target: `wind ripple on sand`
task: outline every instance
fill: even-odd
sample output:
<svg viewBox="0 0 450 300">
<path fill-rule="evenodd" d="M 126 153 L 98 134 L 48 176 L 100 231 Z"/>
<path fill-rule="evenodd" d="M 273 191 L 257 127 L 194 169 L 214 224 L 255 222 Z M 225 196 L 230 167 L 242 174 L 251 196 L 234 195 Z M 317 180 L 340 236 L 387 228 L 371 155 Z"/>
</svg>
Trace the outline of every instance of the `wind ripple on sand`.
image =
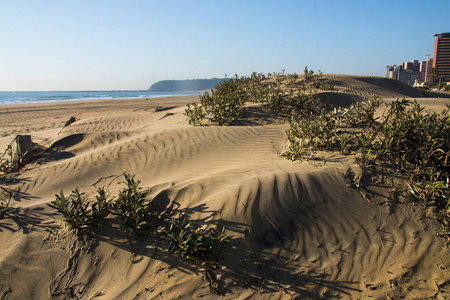
<svg viewBox="0 0 450 300">
<path fill-rule="evenodd" d="M 154 184 L 164 182 L 170 177 L 171 181 L 182 180 L 199 176 L 208 176 L 212 173 L 241 168 L 250 164 L 263 165 L 273 160 L 280 159 L 278 146 L 284 138 L 284 129 L 280 127 L 240 127 L 228 128 L 207 127 L 203 128 L 182 128 L 165 132 L 154 133 L 145 131 L 118 131 L 77 134 L 71 134 L 56 141 L 53 145 L 41 158 L 42 164 L 36 167 L 24 172 L 22 176 L 36 179 L 20 185 L 20 192 L 39 195 L 44 198 L 58 192 L 59 187 L 77 184 L 80 187 L 89 186 L 99 178 L 115 174 L 120 174 L 126 171 L 143 178 L 144 184 Z M 72 174 L 76 174 L 75 181 Z"/>
<path fill-rule="evenodd" d="M 362 76 L 340 75 L 336 75 L 326 75 L 329 79 L 336 83 L 336 89 L 342 92 L 361 96 L 366 99 L 371 98 L 376 95 L 382 98 L 403 97 L 421 98 L 426 96 L 423 91 L 413 88 L 401 82 L 391 79 L 372 76 Z"/>
<path fill-rule="evenodd" d="M 406 205 L 399 205 L 390 215 L 383 207 L 367 201 L 356 191 L 347 186 L 342 176 L 351 163 L 344 159 L 333 161 L 290 162 L 279 156 L 286 144 L 285 126 L 191 127 L 181 121 L 181 108 L 157 113 L 139 114 L 114 118 L 89 119 L 72 124 L 50 141 L 51 145 L 35 163 L 16 176 L 8 187 L 21 191 L 20 198 L 13 206 L 39 208 L 52 200 L 57 192 L 78 187 L 92 195 L 96 187 L 118 181 L 123 172 L 135 173 L 157 207 L 165 208 L 169 203 L 188 213 L 190 220 L 199 226 L 225 225 L 231 245 L 223 262 L 224 268 L 219 271 L 227 287 L 226 298 L 284 298 L 286 294 L 315 297 L 362 296 L 384 297 L 394 292 L 406 295 L 411 289 L 416 297 L 430 297 L 437 293 L 439 286 L 450 282 L 450 274 L 442 262 L 450 263 L 448 253 L 436 236 L 434 227 L 420 218 L 420 213 Z M 55 257 L 63 258 L 49 270 L 52 257 L 50 244 L 44 243 L 45 238 L 37 233 L 25 235 L 2 234 L 2 241 L 10 240 L 11 247 L 2 247 L 2 278 L 7 278 L 8 272 L 29 273 L 27 278 L 35 284 L 32 289 L 14 282 L 14 294 L 20 286 L 24 295 L 48 295 L 49 285 L 52 291 L 64 289 L 69 285 L 83 287 L 84 295 L 91 297 L 100 293 L 109 298 L 151 298 L 160 295 L 169 298 L 210 295 L 197 269 L 180 262 L 159 244 L 161 239 L 157 236 L 150 241 L 138 242 L 137 248 L 126 239 L 126 235 L 113 220 L 98 231 L 96 243 L 86 250 L 79 245 L 80 241 L 54 241 L 55 245 L 70 252 L 55 250 Z M 122 186 L 110 185 L 112 195 Z M 393 283 L 402 289 L 391 289 Z"/>
<path fill-rule="evenodd" d="M 275 254 L 291 262 L 285 266 L 285 271 L 292 276 L 300 274 L 305 276 L 310 273 L 326 274 L 326 279 L 332 282 L 342 282 L 341 290 L 346 291 L 356 290 L 378 296 L 392 292 L 391 281 L 401 285 L 404 291 L 413 287 L 422 289 L 429 296 L 437 292 L 437 282 L 450 280 L 448 272 L 438 267 L 441 259 L 447 257 L 447 251 L 442 248 L 443 242 L 433 235 L 424 223 L 418 222 L 421 214 L 404 206 L 399 206 L 397 211 L 388 215 L 385 209 L 365 200 L 354 190 L 346 186 L 342 177 L 343 171 L 332 167 L 313 171 L 306 166 L 299 172 L 281 167 L 277 170 L 264 169 L 239 176 L 221 174 L 183 185 L 175 185 L 167 194 L 169 198 L 184 207 L 198 207 L 202 205 L 209 209 L 197 214 L 198 219 L 207 220 L 220 219 L 227 228 L 232 237 L 241 240 L 255 252 L 265 249 L 269 256 Z M 240 281 L 239 269 L 245 270 L 245 261 L 237 260 L 236 265 L 232 262 L 225 263 L 230 272 L 227 276 Z M 296 287 L 303 276 L 298 276 L 298 280 L 286 280 L 285 284 L 291 286 L 291 291 L 299 293 Z M 241 257 L 245 255 L 244 247 L 239 247 L 235 254 Z M 429 278 L 431 280 L 417 282 L 414 276 Z M 260 271 L 258 275 L 264 277 L 264 272 Z M 436 253 L 431 257 L 428 253 Z"/>
</svg>

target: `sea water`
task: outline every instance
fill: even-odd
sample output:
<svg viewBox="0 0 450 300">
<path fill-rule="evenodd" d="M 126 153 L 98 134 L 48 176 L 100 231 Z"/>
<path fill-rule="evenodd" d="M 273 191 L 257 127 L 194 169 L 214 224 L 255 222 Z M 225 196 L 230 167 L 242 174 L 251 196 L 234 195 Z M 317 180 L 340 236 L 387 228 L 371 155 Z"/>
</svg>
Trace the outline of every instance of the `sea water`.
<svg viewBox="0 0 450 300">
<path fill-rule="evenodd" d="M 165 92 L 167 93 L 160 92 L 138 91 L 46 91 L 30 91 L 8 92 L 0 92 L 0 105 L 35 103 L 71 101 L 103 100 L 110 99 L 120 99 L 143 98 L 171 97 L 195 95 L 202 94 L 199 92 Z"/>
</svg>

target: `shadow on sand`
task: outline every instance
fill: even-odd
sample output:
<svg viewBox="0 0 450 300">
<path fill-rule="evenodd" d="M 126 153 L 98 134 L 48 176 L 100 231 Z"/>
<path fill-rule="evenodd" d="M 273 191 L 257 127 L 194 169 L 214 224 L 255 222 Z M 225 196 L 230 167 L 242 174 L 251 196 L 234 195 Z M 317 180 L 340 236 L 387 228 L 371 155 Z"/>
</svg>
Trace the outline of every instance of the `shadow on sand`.
<svg viewBox="0 0 450 300">
<path fill-rule="evenodd" d="M 272 231 L 262 236 L 271 235 L 274 239 L 270 242 L 260 236 L 252 236 L 247 224 L 217 220 L 218 212 L 211 210 L 204 204 L 186 209 L 181 209 L 179 204 L 170 200 L 166 191 L 162 191 L 150 202 L 150 207 L 157 209 L 158 213 L 150 216 L 148 220 L 149 228 L 140 235 L 128 235 L 117 216 L 110 216 L 102 222 L 98 229 L 86 231 L 79 240 L 89 240 L 89 252 L 94 251 L 102 243 L 106 243 L 130 253 L 133 257 L 132 264 L 139 264 L 145 258 L 149 258 L 153 261 L 160 261 L 185 274 L 195 274 L 199 275 L 210 269 L 204 262 L 188 260 L 180 262 L 180 259 L 169 251 L 169 242 L 165 237 L 164 229 L 166 216 L 170 215 L 174 218 L 188 218 L 192 230 L 203 228 L 207 223 L 209 228 L 218 228 L 224 225 L 227 234 L 226 247 L 218 268 L 212 271 L 220 277 L 216 282 L 221 295 L 229 296 L 236 295 L 237 289 L 253 290 L 253 294 L 262 296 L 280 292 L 294 298 L 305 298 L 316 299 L 340 297 L 351 294 L 351 292 L 358 291 L 359 282 L 339 281 L 331 279 L 331 275 L 291 262 L 292 258 L 299 255 L 285 246 L 285 242 L 289 237 L 280 232 Z M 52 290 L 58 290 L 59 286 L 54 286 Z M 67 281 L 61 279 L 61 283 Z"/>
</svg>

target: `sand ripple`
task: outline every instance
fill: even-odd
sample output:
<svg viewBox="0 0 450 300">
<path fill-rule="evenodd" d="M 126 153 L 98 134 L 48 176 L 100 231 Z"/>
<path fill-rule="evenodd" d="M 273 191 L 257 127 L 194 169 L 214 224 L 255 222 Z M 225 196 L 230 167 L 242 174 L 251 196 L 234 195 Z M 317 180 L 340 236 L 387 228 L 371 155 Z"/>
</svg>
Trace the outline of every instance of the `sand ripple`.
<svg viewBox="0 0 450 300">
<path fill-rule="evenodd" d="M 381 298 L 448 296 L 450 257 L 431 220 L 422 219 L 421 210 L 399 203 L 391 214 L 384 206 L 369 201 L 346 185 L 343 175 L 349 167 L 354 168 L 352 159 L 333 155 L 324 161 L 289 162 L 279 155 L 286 148 L 285 125 L 220 127 L 192 127 L 186 124 L 182 106 L 161 111 L 143 110 L 112 117 L 100 116 L 83 119 L 46 140 L 46 149 L 34 163 L 21 173 L 2 182 L 2 186 L 19 192 L 14 203 L 15 212 L 0 221 L 0 282 L 2 297 L 14 299 L 37 298 L 90 298 L 100 296 L 110 299 L 191 298 L 211 297 L 208 284 L 202 280 L 202 268 L 179 259 L 167 252 L 167 245 L 158 232 L 150 230 L 142 240 L 130 241 L 113 216 L 91 235 L 83 239 L 62 236 L 55 223 L 55 216 L 46 206 L 62 188 L 67 192 L 76 187 L 92 195 L 98 186 L 108 185 L 113 194 L 120 190 L 121 173 L 126 172 L 135 174 L 160 210 L 172 207 L 185 211 L 195 226 L 204 227 L 224 225 L 229 236 L 228 250 L 223 261 L 223 268 L 217 271 L 227 299 L 308 297 Z M 342 86 L 355 86 L 351 92 L 362 96 L 371 89 L 364 78 L 348 77 Z"/>
</svg>

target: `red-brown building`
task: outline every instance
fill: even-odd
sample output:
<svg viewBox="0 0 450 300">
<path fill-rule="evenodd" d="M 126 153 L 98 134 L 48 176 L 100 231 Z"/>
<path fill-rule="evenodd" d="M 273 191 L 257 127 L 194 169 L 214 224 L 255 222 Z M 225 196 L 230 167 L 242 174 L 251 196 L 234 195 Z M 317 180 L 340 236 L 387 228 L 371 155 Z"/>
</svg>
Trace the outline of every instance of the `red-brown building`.
<svg viewBox="0 0 450 300">
<path fill-rule="evenodd" d="M 437 71 L 438 77 L 441 82 L 450 82 L 450 33 L 442 33 L 440 34 L 436 34 L 434 51 L 433 68 Z"/>
</svg>

